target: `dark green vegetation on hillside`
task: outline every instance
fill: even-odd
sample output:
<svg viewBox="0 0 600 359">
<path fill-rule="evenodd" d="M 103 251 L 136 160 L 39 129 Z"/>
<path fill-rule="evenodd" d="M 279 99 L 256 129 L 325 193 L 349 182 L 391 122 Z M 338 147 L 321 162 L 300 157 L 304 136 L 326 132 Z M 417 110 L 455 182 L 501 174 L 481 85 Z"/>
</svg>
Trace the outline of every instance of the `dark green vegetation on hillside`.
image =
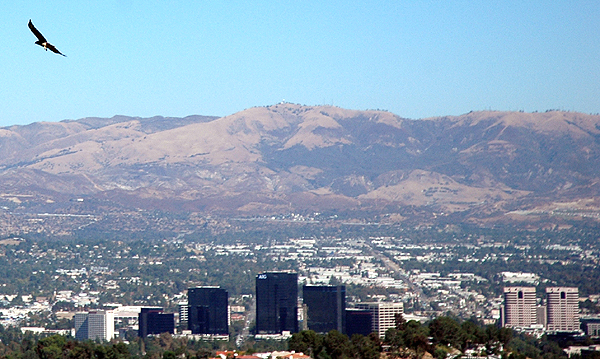
<svg viewBox="0 0 600 359">
<path fill-rule="evenodd" d="M 56 335 L 41 338 L 30 334 L 22 334 L 19 329 L 10 328 L 6 329 L 0 326 L 0 358 L 5 359 L 127 359 L 134 358 L 157 359 L 173 359 L 177 358 L 196 359 L 204 359 L 215 356 L 215 350 L 227 349 L 226 343 L 209 342 L 189 340 L 185 338 L 175 338 L 169 334 L 163 334 L 159 336 L 142 340 L 137 337 L 129 338 L 129 343 L 118 341 L 107 343 L 100 343 L 92 341 L 79 341 L 72 338 Z"/>
<path fill-rule="evenodd" d="M 475 354 L 494 355 L 503 354 L 507 355 L 512 354 L 513 330 L 505 328 L 498 329 L 494 326 L 482 326 L 473 321 L 465 321 L 461 322 L 449 317 L 440 317 L 424 325 L 416 321 L 405 321 L 401 315 L 396 315 L 396 327 L 388 330 L 383 341 L 374 333 L 366 337 L 359 335 L 354 335 L 350 338 L 336 331 L 332 331 L 323 336 L 312 331 L 304 331 L 293 335 L 289 342 L 289 349 L 313 354 L 315 358 L 328 359 L 356 358 L 375 359 L 379 358 L 379 353 L 385 351 L 390 358 L 410 358 L 419 357 L 428 352 L 441 359 L 451 354 L 456 354 L 456 349 L 463 353 L 468 350 L 475 350 Z M 560 348 L 556 348 L 547 358 L 557 358 L 562 356 Z M 538 345 L 543 341 L 529 340 L 528 347 Z M 536 359 L 541 357 L 537 355 L 529 357 Z"/>
<path fill-rule="evenodd" d="M 407 322 L 398 316 L 396 322 L 396 327 L 388 330 L 383 340 L 373 333 L 368 336 L 355 335 L 350 338 L 336 331 L 332 331 L 323 336 L 312 331 L 303 331 L 295 334 L 287 341 L 288 349 L 307 354 L 319 359 L 379 359 L 380 353 L 385 352 L 389 358 L 417 358 L 428 352 L 438 359 L 444 358 L 458 350 L 462 353 L 470 349 L 476 355 L 501 355 L 505 358 L 555 359 L 567 357 L 557 343 L 550 341 L 545 337 L 539 339 L 517 335 L 508 328 L 499 329 L 494 326 L 482 326 L 473 321 L 465 321 L 461 322 L 449 317 L 440 317 L 424 325 L 414 321 Z M 89 341 L 80 341 L 57 335 L 42 338 L 22 333 L 16 328 L 6 329 L 0 326 L 0 359 L 117 359 L 141 358 L 150 359 L 172 359 L 176 358 L 199 359 L 214 357 L 216 350 L 233 349 L 228 342 L 211 342 L 190 340 L 186 338 L 176 338 L 168 334 L 142 340 L 136 337 L 129 338 L 129 344 L 117 341 L 102 344 Z M 256 342 L 240 350 L 247 353 L 276 350 L 282 350 L 286 342 Z"/>
</svg>

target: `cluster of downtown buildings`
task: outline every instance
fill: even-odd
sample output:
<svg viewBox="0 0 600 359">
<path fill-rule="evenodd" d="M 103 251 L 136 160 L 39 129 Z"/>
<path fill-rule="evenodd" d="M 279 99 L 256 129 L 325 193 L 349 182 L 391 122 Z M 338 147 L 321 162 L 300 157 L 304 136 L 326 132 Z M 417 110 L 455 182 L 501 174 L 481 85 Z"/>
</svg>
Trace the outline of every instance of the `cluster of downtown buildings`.
<svg viewBox="0 0 600 359">
<path fill-rule="evenodd" d="M 319 333 L 325 333 L 334 330 L 350 335 L 355 334 L 367 335 L 374 331 L 383 336 L 386 330 L 394 325 L 394 314 L 403 313 L 403 303 L 357 303 L 353 309 L 346 309 L 346 291 L 344 285 L 330 286 L 317 286 L 303 285 L 303 302 L 298 301 L 298 274 L 290 272 L 268 272 L 256 275 L 256 337 L 263 338 L 286 336 L 304 329 L 309 329 Z M 227 292 L 220 287 L 198 287 L 188 289 L 188 304 L 180 307 L 180 318 L 187 318 L 190 335 L 229 335 Z M 303 318 L 301 324 L 299 318 Z"/>
<path fill-rule="evenodd" d="M 323 285 L 316 286 L 306 285 L 302 286 L 303 300 L 298 302 L 298 274 L 291 272 L 268 272 L 256 275 L 256 326 L 255 330 L 257 338 L 285 338 L 301 330 L 309 329 L 319 333 L 326 333 L 333 330 L 349 335 L 358 334 L 367 335 L 374 331 L 383 337 L 387 329 L 394 327 L 396 314 L 403 314 L 404 308 L 402 302 L 378 302 L 356 303 L 353 308 L 346 308 L 346 291 L 344 285 L 330 286 Z M 219 287 L 207 286 L 188 289 L 188 302 L 179 306 L 179 315 L 180 323 L 188 323 L 184 334 L 216 339 L 228 339 L 230 316 L 228 300 L 228 291 Z M 75 337 L 82 340 L 89 339 L 110 340 L 114 335 L 114 315 L 112 311 L 77 312 L 74 319 L 75 325 Z M 162 308 L 141 308 L 138 323 L 138 333 L 141 337 L 168 332 L 174 333 L 174 313 L 164 313 Z"/>
<path fill-rule="evenodd" d="M 256 278 L 256 333 L 259 337 L 297 332 L 301 329 L 308 329 L 320 333 L 326 333 L 334 329 L 350 336 L 354 334 L 368 335 L 372 332 L 376 332 L 383 336 L 386 330 L 395 325 L 395 314 L 403 313 L 403 304 L 386 302 L 356 303 L 354 309 L 346 308 L 346 295 L 345 286 L 317 286 L 303 285 L 303 303 L 298 303 L 298 277 L 296 273 L 275 272 L 259 274 Z M 303 328 L 299 328 L 298 315 L 299 308 L 303 313 Z"/>
<path fill-rule="evenodd" d="M 345 285 L 302 285 L 302 300 L 299 300 L 298 274 L 291 272 L 269 272 L 256 275 L 256 286 L 255 337 L 260 338 L 286 338 L 291 334 L 307 328 L 321 334 L 336 330 L 349 336 L 356 334 L 367 335 L 374 332 L 383 337 L 387 329 L 394 327 L 397 314 L 404 314 L 403 302 L 355 302 L 351 308 L 347 308 Z M 579 309 L 579 293 L 577 287 L 546 287 L 545 298 L 537 298 L 535 286 L 504 286 L 500 320 L 502 326 L 536 334 L 547 333 L 577 333 L 583 328 L 588 335 L 600 336 L 600 319 L 580 320 Z M 179 306 L 179 323 L 188 326 L 181 333 L 215 339 L 229 339 L 230 310 L 228 292 L 224 289 L 214 286 L 188 288 L 188 301 Z M 77 339 L 101 339 L 110 340 L 114 335 L 114 319 L 112 311 L 76 313 L 74 320 Z M 174 313 L 164 313 L 162 308 L 140 308 L 138 334 L 142 337 L 166 332 L 175 333 Z"/>
</svg>

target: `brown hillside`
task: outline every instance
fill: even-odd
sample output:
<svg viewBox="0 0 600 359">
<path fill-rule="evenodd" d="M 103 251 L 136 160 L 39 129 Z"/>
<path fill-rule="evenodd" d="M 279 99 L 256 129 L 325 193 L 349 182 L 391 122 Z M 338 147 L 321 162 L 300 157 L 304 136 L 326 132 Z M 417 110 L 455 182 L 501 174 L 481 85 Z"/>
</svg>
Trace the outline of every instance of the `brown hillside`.
<svg viewBox="0 0 600 359">
<path fill-rule="evenodd" d="M 178 210 L 235 215 L 250 215 L 300 211 L 337 211 L 402 212 L 404 208 L 421 208 L 432 213 L 459 214 L 462 218 L 495 217 L 519 210 L 550 207 L 556 203 L 585 203 L 589 212 L 589 199 L 599 198 L 600 168 L 600 116 L 562 112 L 532 113 L 510 112 L 476 112 L 454 117 L 407 120 L 388 112 L 347 110 L 330 106 L 303 106 L 291 104 L 252 108 L 223 118 L 192 116 L 182 119 L 158 117 L 147 119 L 120 116 L 109 119 L 92 118 L 56 123 L 39 123 L 0 129 L 0 188 L 4 193 L 5 207 L 14 210 L 27 203 L 42 207 L 51 202 L 55 209 L 58 203 L 83 196 L 117 208 Z M 8 195 L 29 195 L 18 203 Z"/>
</svg>

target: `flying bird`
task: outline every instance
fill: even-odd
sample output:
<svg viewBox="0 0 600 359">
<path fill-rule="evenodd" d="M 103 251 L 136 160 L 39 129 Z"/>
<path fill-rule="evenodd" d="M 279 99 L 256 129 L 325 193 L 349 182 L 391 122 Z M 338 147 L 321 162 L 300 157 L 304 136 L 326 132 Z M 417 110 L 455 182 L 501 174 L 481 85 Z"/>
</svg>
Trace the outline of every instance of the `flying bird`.
<svg viewBox="0 0 600 359">
<path fill-rule="evenodd" d="M 34 43 L 41 46 L 47 51 L 48 49 L 55 53 L 66 57 L 66 55 L 62 54 L 56 47 L 48 42 L 47 41 L 43 35 L 37 30 L 30 19 L 28 25 L 28 26 L 33 33 L 37 38 L 39 40 Z"/>
</svg>

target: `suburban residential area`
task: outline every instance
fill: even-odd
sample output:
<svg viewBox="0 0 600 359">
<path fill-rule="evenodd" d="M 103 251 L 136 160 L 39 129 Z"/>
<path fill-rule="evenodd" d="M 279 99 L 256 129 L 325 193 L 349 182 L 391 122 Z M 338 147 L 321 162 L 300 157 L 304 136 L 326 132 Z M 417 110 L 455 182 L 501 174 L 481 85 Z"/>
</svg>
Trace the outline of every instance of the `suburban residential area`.
<svg viewBox="0 0 600 359">
<path fill-rule="evenodd" d="M 227 292 L 227 331 L 217 339 L 231 339 L 239 346 L 247 340 L 265 339 L 256 333 L 256 281 L 261 273 L 289 272 L 297 274 L 295 303 L 298 331 L 310 328 L 302 298 L 302 287 L 343 287 L 345 308 L 358 311 L 366 303 L 398 303 L 404 319 L 425 323 L 440 317 L 448 316 L 462 320 L 473 320 L 483 325 L 505 326 L 517 331 L 537 336 L 556 331 L 548 326 L 550 300 L 546 293 L 554 288 L 568 288 L 572 321 L 568 331 L 577 336 L 597 336 L 596 322 L 600 322 L 598 280 L 590 269 L 597 270 L 599 249 L 582 241 L 575 242 L 563 232 L 564 244 L 547 245 L 526 238 L 504 241 L 497 235 L 463 236 L 454 229 L 445 229 L 446 241 L 440 241 L 440 229 L 418 229 L 406 230 L 403 236 L 292 238 L 259 243 L 233 241 L 227 242 L 197 242 L 179 238 L 150 242 L 99 241 L 79 243 L 35 241 L 15 237 L 0 243 L 0 263 L 16 280 L 0 279 L 0 325 L 38 334 L 63 334 L 76 337 L 75 317 L 79 313 L 109 313 L 114 326 L 105 340 L 120 338 L 124 340 L 138 334 L 140 313 L 145 308 L 160 309 L 160 313 L 172 315 L 172 334 L 182 336 L 197 335 L 189 330 L 186 310 L 190 288 L 217 287 Z M 506 295 L 512 290 L 527 292 L 528 304 L 518 310 L 538 313 L 525 320 L 506 315 L 511 311 Z M 570 282 L 569 271 L 578 268 L 590 274 L 590 281 Z M 395 326 L 393 318 L 380 333 L 383 339 L 386 330 Z M 265 337 L 269 339 L 288 339 L 294 330 L 283 336 Z M 431 242 L 422 238 L 435 232 Z"/>
</svg>

